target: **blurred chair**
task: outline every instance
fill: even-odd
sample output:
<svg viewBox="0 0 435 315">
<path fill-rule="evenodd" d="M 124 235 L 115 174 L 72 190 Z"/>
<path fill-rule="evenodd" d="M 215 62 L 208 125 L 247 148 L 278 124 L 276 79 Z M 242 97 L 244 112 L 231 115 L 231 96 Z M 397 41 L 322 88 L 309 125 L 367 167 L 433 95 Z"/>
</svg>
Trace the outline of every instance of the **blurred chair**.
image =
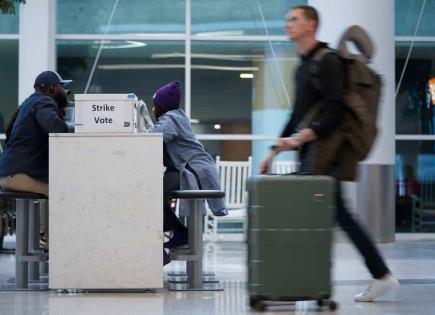
<svg viewBox="0 0 435 315">
<path fill-rule="evenodd" d="M 276 174 L 288 174 L 297 171 L 299 163 L 296 161 L 289 161 L 291 160 L 281 161 L 277 160 L 276 162 L 275 159 L 272 163 L 272 168 L 271 173 Z"/>
<path fill-rule="evenodd" d="M 247 216 L 246 212 L 247 200 L 246 182 L 248 177 L 252 175 L 252 159 L 250 156 L 247 161 L 222 161 L 218 155 L 216 158 L 216 164 L 218 168 L 221 184 L 221 188 L 225 193 L 225 204 L 229 214 L 224 217 L 214 217 L 209 208 L 207 211 L 207 217 L 205 223 L 205 239 L 212 241 L 223 240 L 223 234 L 218 232 L 221 230 L 225 231 L 227 235 L 232 232 L 237 232 L 242 231 L 244 240 L 246 239 L 247 227 Z M 219 225 L 226 223 L 242 223 L 242 229 L 230 228 L 220 229 Z"/>
<path fill-rule="evenodd" d="M 415 194 L 411 195 L 412 199 L 412 231 L 419 232 L 428 232 L 435 231 L 435 172 L 431 172 L 423 175 L 420 180 L 420 197 Z"/>
</svg>

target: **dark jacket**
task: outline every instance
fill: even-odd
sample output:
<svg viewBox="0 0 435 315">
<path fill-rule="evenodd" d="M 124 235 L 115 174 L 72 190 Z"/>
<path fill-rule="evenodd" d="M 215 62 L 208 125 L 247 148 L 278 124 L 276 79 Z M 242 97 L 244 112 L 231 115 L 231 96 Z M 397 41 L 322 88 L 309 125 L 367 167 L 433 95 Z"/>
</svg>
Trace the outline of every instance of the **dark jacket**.
<svg viewBox="0 0 435 315">
<path fill-rule="evenodd" d="M 301 57 L 301 62 L 295 74 L 295 90 L 296 94 L 291 116 L 280 137 L 288 137 L 294 133 L 306 114 L 316 103 L 321 102 L 324 104 L 321 114 L 312 122 L 310 126 L 320 138 L 326 136 L 335 129 L 342 119 L 343 109 L 343 98 L 345 90 L 345 75 L 342 63 L 338 56 L 333 54 L 329 54 L 322 59 L 319 65 L 316 65 L 313 57 L 320 49 L 328 47 L 326 43 L 320 42 L 306 55 Z M 318 79 L 320 86 L 320 90 L 314 86 L 311 74 L 313 66 L 318 66 Z"/>
<path fill-rule="evenodd" d="M 339 136 L 346 112 L 343 101 L 345 94 L 345 71 L 341 59 L 335 54 L 328 54 L 322 58 L 319 64 L 313 59 L 319 50 L 327 47 L 326 43 L 320 42 L 306 55 L 301 57 L 302 62 L 296 72 L 296 97 L 291 116 L 281 135 L 283 137 L 287 137 L 305 127 L 313 128 L 319 139 L 303 145 L 299 151 L 299 157 L 301 164 L 301 171 L 319 175 L 331 175 L 343 180 L 353 180 L 355 176 L 353 169 L 349 171 L 340 158 L 343 148 L 343 138 Z M 313 67 L 317 67 L 317 79 L 320 87 L 315 87 L 313 77 Z M 307 115 L 315 110 L 316 114 L 308 120 Z M 346 175 L 341 171 L 346 170 Z M 307 120 L 307 124 L 302 123 Z"/>
<path fill-rule="evenodd" d="M 39 92 L 36 92 L 28 98 L 22 104 L 16 119 L 12 128 L 10 136 L 4 148 L 4 151 L 0 161 L 0 177 L 4 177 L 21 173 L 25 174 L 35 179 L 48 183 L 48 133 L 59 133 L 68 132 L 68 127 L 61 117 L 57 104 L 53 98 Z"/>
</svg>

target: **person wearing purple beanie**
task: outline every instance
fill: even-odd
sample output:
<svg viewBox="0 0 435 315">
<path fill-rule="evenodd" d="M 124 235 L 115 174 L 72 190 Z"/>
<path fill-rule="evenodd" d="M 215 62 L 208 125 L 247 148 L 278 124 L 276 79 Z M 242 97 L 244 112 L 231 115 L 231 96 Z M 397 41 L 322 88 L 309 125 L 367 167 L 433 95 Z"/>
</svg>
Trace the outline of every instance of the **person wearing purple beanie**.
<svg viewBox="0 0 435 315">
<path fill-rule="evenodd" d="M 186 227 L 180 222 L 170 208 L 170 195 L 172 191 L 179 189 L 189 181 L 189 174 L 193 181 L 196 188 L 207 190 L 220 190 L 221 188 L 218 172 L 215 162 L 211 156 L 206 152 L 203 146 L 197 139 L 192 129 L 189 119 L 186 115 L 183 110 L 179 108 L 181 97 L 181 89 L 180 82 L 175 81 L 165 85 L 156 91 L 153 97 L 153 110 L 157 120 L 155 126 L 150 132 L 156 132 L 163 133 L 164 151 L 164 165 L 166 169 L 164 176 L 164 231 L 174 231 L 173 236 L 169 241 L 165 243 L 165 247 L 170 249 L 187 244 L 188 239 Z M 224 216 L 228 214 L 223 198 L 207 200 L 209 207 L 215 216 Z M 192 185 L 189 184 L 191 190 Z"/>
</svg>

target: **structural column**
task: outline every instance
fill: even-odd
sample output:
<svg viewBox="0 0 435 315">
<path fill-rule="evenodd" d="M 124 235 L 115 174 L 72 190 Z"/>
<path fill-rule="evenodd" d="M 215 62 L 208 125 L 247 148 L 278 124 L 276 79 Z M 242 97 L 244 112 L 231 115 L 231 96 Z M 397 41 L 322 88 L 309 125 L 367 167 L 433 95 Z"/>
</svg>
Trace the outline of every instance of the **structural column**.
<svg viewBox="0 0 435 315">
<path fill-rule="evenodd" d="M 33 91 L 34 80 L 39 73 L 45 70 L 55 70 L 56 66 L 55 53 L 55 0 L 45 0 L 43 1 L 28 1 L 24 4 L 20 4 L 19 39 L 19 103 L 21 104 Z"/>
<path fill-rule="evenodd" d="M 289 118 L 294 92 L 294 79 L 294 72 L 299 62 L 296 55 L 294 55 L 289 51 L 277 52 L 276 59 L 271 55 L 266 55 L 265 59 L 254 63 L 258 70 L 254 72 L 253 83 L 253 93 L 252 104 L 253 108 L 252 115 L 252 133 L 256 135 L 270 135 L 278 138 Z M 259 164 L 269 150 L 269 146 L 276 142 L 271 140 L 269 141 L 256 141 L 252 142 L 253 173 L 257 173 Z M 276 159 L 293 159 L 293 153 L 281 153 Z"/>
<path fill-rule="evenodd" d="M 395 79 L 394 0 L 309 0 L 308 3 L 318 9 L 321 21 L 318 36 L 320 40 L 328 42 L 334 47 L 342 33 L 347 27 L 356 24 L 361 26 L 367 30 L 375 44 L 375 55 L 371 66 L 382 76 L 383 82 L 382 100 L 380 106 L 378 119 L 379 133 L 375 144 L 369 157 L 360 166 L 360 175 L 356 191 L 357 211 L 359 217 L 367 226 L 376 240 L 380 242 L 389 242 L 394 241 L 395 225 L 394 176 L 395 136 L 395 99 L 394 95 Z"/>
</svg>

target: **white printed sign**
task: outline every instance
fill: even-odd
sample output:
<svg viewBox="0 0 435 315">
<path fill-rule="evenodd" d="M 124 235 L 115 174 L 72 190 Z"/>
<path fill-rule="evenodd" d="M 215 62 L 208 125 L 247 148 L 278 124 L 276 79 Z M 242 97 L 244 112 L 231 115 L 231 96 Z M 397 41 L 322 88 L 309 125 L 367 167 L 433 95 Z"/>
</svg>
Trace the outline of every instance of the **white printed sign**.
<svg viewBox="0 0 435 315">
<path fill-rule="evenodd" d="M 76 95 L 75 110 L 75 128 L 76 132 L 135 132 L 134 121 L 135 112 L 134 106 L 137 99 L 136 97 L 132 98 L 128 94 L 115 95 L 96 94 L 92 95 Z"/>
</svg>

